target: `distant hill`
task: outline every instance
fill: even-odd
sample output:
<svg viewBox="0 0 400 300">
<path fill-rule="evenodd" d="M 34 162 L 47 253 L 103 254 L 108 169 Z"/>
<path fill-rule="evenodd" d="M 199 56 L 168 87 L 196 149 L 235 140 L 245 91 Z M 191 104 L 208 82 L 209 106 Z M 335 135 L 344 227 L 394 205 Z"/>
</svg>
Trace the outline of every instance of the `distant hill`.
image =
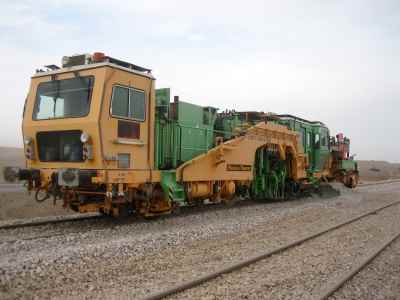
<svg viewBox="0 0 400 300">
<path fill-rule="evenodd" d="M 386 161 L 373 161 L 359 160 L 358 163 L 361 179 L 365 181 L 370 181 L 383 180 L 393 178 L 400 178 L 400 163 L 390 163 Z"/>
</svg>

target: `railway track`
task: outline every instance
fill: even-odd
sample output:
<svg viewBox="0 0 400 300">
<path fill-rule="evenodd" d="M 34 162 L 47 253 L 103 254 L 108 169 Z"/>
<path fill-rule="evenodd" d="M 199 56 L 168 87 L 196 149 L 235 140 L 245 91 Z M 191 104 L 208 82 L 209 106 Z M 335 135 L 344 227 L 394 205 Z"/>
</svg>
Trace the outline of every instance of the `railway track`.
<svg viewBox="0 0 400 300">
<path fill-rule="evenodd" d="M 231 273 L 270 257 L 275 254 L 278 254 L 288 250 L 340 228 L 377 213 L 383 210 L 400 204 L 400 201 L 395 201 L 391 203 L 372 210 L 340 223 L 324 229 L 318 232 L 294 241 L 270 251 L 258 254 L 247 259 L 238 261 L 229 265 L 209 273 L 196 277 L 192 279 L 148 295 L 143 298 L 143 300 L 155 300 L 164 298 L 204 284 L 225 274 Z M 314 299 L 325 299 L 331 295 L 347 281 L 349 280 L 363 268 L 396 239 L 400 236 L 399 232 L 381 246 L 363 259 L 361 263 L 342 276 L 338 281 L 329 283 L 327 286 L 322 288 L 320 294 L 316 295 Z"/>
<path fill-rule="evenodd" d="M 95 223 L 84 223 L 86 228 L 92 232 L 96 231 L 100 231 L 111 228 L 115 226 L 128 225 L 136 223 L 145 223 L 149 220 L 136 218 L 129 218 L 115 219 L 99 214 L 91 214 L 89 215 L 67 216 L 43 218 L 31 221 L 23 221 L 20 223 L 11 223 L 0 226 L 0 232 L 15 229 L 36 227 L 49 225 L 74 223 L 76 229 L 77 225 L 79 228 L 72 231 L 62 231 L 66 228 L 60 228 L 54 227 L 50 232 L 46 230 L 44 235 L 42 230 L 39 235 L 18 236 L 18 238 L 4 239 L 0 240 L 0 244 L 11 243 L 22 241 L 29 241 L 52 238 L 61 236 L 65 236 L 69 234 L 76 234 L 81 233 L 84 231 L 83 227 L 79 227 L 81 225 L 76 223 L 88 221 L 101 221 L 95 225 L 93 228 L 89 226 Z M 189 215 L 196 213 L 202 213 L 211 210 L 232 209 L 233 207 L 222 204 L 215 204 L 211 205 L 198 206 L 195 211 L 192 207 L 186 207 L 180 211 L 180 216 Z M 235 207 L 240 206 L 246 206 L 261 205 L 259 202 L 247 201 L 239 201 Z M 170 217 L 166 215 L 165 218 Z"/>
<path fill-rule="evenodd" d="M 96 213 L 88 213 L 90 214 L 67 216 L 54 216 L 31 220 L 15 220 L 10 223 L 6 223 L 0 224 L 0 230 L 22 228 L 26 227 L 30 227 L 43 226 L 52 224 L 69 223 L 90 220 L 102 219 L 106 216 Z M 392 180 L 373 182 L 359 184 L 358 187 L 365 187 L 367 186 L 378 185 L 396 183 L 400 182 L 400 179 L 396 180 Z"/>
<path fill-rule="evenodd" d="M 132 218 L 125 218 L 117 219 L 110 218 L 101 214 L 93 213 L 78 215 L 66 216 L 56 216 L 40 218 L 41 219 L 14 220 L 10 222 L 0 222 L 0 231 L 3 230 L 21 228 L 43 226 L 53 224 L 68 223 L 91 220 L 111 220 L 115 226 L 115 224 L 120 225 L 125 223 L 130 224 L 134 222 L 146 222 L 146 219 Z M 226 209 L 230 209 L 232 206 L 227 206 L 222 203 L 209 205 L 195 206 L 196 210 L 193 210 L 194 207 L 183 207 L 180 212 L 180 215 L 189 214 L 211 210 Z M 260 205 L 260 202 L 248 201 L 237 201 L 236 206 L 240 205 L 243 206 Z M 169 215 L 163 216 L 168 217 Z"/>
<path fill-rule="evenodd" d="M 363 269 L 396 240 L 400 237 L 400 232 L 391 237 L 380 246 L 372 251 L 362 259 L 362 261 L 351 269 L 336 281 L 330 282 L 321 288 L 321 292 L 314 297 L 315 300 L 324 300 L 331 296 L 342 287 L 345 283 L 349 281 L 358 273 Z"/>
<path fill-rule="evenodd" d="M 18 220 L 8 223 L 0 225 L 0 230 L 11 229 L 21 228 L 25 227 L 46 226 L 44 225 L 54 224 L 74 222 L 88 220 L 104 218 L 101 214 L 91 214 L 85 215 L 62 216 L 54 217 L 55 216 L 43 218 L 31 220 Z"/>
<path fill-rule="evenodd" d="M 237 293 L 245 296 L 248 290 L 253 295 L 261 295 L 265 292 L 277 296 L 293 291 L 273 287 L 285 280 L 292 280 L 297 285 L 296 294 L 300 295 L 302 290 L 311 298 L 309 293 L 326 284 L 327 278 L 336 279 L 349 270 L 346 266 L 352 266 L 361 259 L 350 260 L 354 253 L 365 253 L 384 242 L 382 238 L 375 242 L 370 237 L 386 236 L 396 232 L 395 219 L 400 208 L 392 201 L 399 196 L 398 185 L 388 185 L 381 188 L 362 188 L 332 202 L 328 199 L 313 198 L 296 201 L 281 201 L 267 205 L 251 201 L 243 201 L 232 207 L 234 212 L 228 212 L 232 208 L 221 205 L 207 205 L 195 208 L 183 209 L 179 215 L 152 222 L 130 217 L 125 221 L 108 218 L 97 221 L 85 221 L 55 226 L 40 226 L 23 230 L 3 230 L 0 244 L 3 271 L 8 276 L 7 283 L 11 292 L 17 292 L 16 285 L 21 279 L 27 290 L 23 294 L 32 295 L 31 290 L 35 290 L 44 297 L 48 295 L 57 296 L 61 290 L 65 296 L 83 295 L 100 297 L 104 295 L 126 295 L 126 298 L 152 296 L 147 294 L 168 287 L 196 276 L 196 272 L 209 272 L 226 265 L 247 257 L 259 249 L 271 250 L 298 239 L 308 232 L 313 232 L 352 218 L 366 211 L 371 217 L 328 234 L 286 252 L 251 265 L 249 269 L 233 271 L 227 275 L 216 279 L 172 297 L 177 298 L 193 295 L 224 295 L 224 290 L 233 297 Z M 93 277 L 92 290 L 80 284 L 86 280 L 81 270 L 100 275 Z M 346 258 L 340 260 L 333 276 L 327 266 L 333 265 L 343 249 L 348 249 Z M 40 270 L 17 280 L 19 272 L 26 270 Z M 333 254 L 325 255 L 336 245 L 335 240 L 344 242 Z M 61 287 L 51 282 L 55 277 L 68 283 Z M 377 205 L 391 207 L 374 216 Z M 246 224 L 249 218 L 256 219 L 246 226 L 231 228 L 232 224 Z M 333 288 L 338 282 L 329 282 L 322 292 Z M 164 233 L 165 225 L 172 225 L 172 232 Z M 175 272 L 177 276 L 166 281 L 164 277 Z M 210 217 L 202 212 L 219 211 Z M 257 206 L 241 210 L 239 206 L 252 206 L 252 202 Z M 249 228 L 257 233 L 249 237 L 247 232 Z M 210 253 L 210 260 L 204 261 L 204 253 Z M 199 229 L 207 222 L 212 224 L 205 229 Z M 361 246 L 351 246 L 355 238 Z M 318 246 L 327 250 L 310 251 L 306 249 L 318 249 Z M 390 216 L 390 221 L 383 221 L 382 216 Z M 221 234 L 221 239 L 207 240 Z M 264 220 L 267 216 L 269 221 L 260 223 L 256 220 Z M 273 231 L 264 230 L 266 223 Z M 386 188 L 394 190 L 392 194 L 386 192 Z M 143 263 L 136 258 L 144 256 Z M 115 260 L 108 261 L 110 256 L 115 256 Z M 33 280 L 39 277 L 44 279 L 40 281 Z M 71 268 L 71 262 L 78 264 Z M 371 190 L 376 195 L 368 195 Z M 120 283 L 121 276 L 126 279 Z M 295 229 L 304 226 L 304 230 Z M 29 240 L 26 244 L 20 240 Z M 288 210 L 281 215 L 281 210 Z M 385 193 L 378 197 L 380 191 Z M 347 233 L 341 238 L 342 232 Z M 149 249 L 156 251 L 148 253 Z M 105 281 L 110 285 L 104 286 Z"/>
<path fill-rule="evenodd" d="M 400 179 L 394 179 L 390 180 L 386 180 L 373 182 L 362 183 L 356 186 L 359 187 L 363 187 L 367 186 L 378 185 L 394 183 L 399 183 L 400 181 Z"/>
</svg>

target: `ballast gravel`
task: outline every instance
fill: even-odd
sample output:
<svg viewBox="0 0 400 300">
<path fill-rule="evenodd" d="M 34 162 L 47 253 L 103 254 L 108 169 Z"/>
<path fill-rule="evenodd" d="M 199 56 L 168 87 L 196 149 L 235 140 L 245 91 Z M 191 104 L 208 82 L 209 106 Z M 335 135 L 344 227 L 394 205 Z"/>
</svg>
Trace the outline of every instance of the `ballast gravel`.
<svg viewBox="0 0 400 300">
<path fill-rule="evenodd" d="M 351 217 L 396 200 L 400 194 L 400 184 L 392 184 L 365 187 L 354 190 L 342 189 L 342 196 L 330 199 L 308 198 L 294 201 L 244 205 L 240 204 L 230 208 L 210 208 L 196 210 L 176 216 L 149 221 L 115 222 L 97 223 L 83 222 L 72 229 L 64 224 L 57 227 L 57 235 L 50 235 L 56 229 L 49 226 L 0 231 L 0 299 L 35 298 L 39 299 L 58 298 L 131 298 L 135 299 L 203 273 L 208 272 L 228 263 L 255 254 L 261 250 L 271 249 L 328 225 L 337 223 Z M 309 257 L 297 262 L 298 266 L 288 266 L 287 273 L 313 263 L 313 249 Z M 291 289 L 292 283 L 283 281 L 271 286 L 273 290 Z M 225 298 L 226 287 L 222 286 L 217 294 L 209 293 L 203 294 L 207 298 L 211 297 Z M 342 247 L 346 248 L 354 240 L 342 239 L 339 244 L 330 244 L 333 248 Z M 365 245 L 369 247 L 370 236 L 380 235 L 380 232 L 366 232 L 362 237 L 366 240 Z M 293 296 L 304 292 L 304 288 L 299 285 L 295 285 Z M 335 261 L 330 260 L 325 268 L 333 268 Z M 244 294 L 253 287 L 250 279 L 250 286 L 241 290 Z M 389 223 L 391 218 L 387 217 L 382 221 Z M 269 276 L 279 275 L 272 272 Z"/>
<path fill-rule="evenodd" d="M 400 239 L 397 239 L 367 266 L 357 274 L 339 290 L 330 297 L 328 298 L 329 300 L 350 299 L 369 299 L 373 300 L 378 299 L 400 299 Z"/>
<path fill-rule="evenodd" d="M 319 299 L 319 295 L 323 294 L 326 284 L 337 281 L 340 276 L 362 260 L 363 256 L 368 254 L 370 250 L 378 247 L 385 240 L 400 231 L 400 225 L 397 221 L 400 210 L 400 205 L 365 218 L 327 234 L 271 257 L 229 274 L 224 275 L 210 282 L 177 295 L 172 298 L 181 299 L 198 299 L 211 297 L 217 299 L 225 298 L 230 299 L 258 299 L 262 298 L 269 299 Z"/>
</svg>

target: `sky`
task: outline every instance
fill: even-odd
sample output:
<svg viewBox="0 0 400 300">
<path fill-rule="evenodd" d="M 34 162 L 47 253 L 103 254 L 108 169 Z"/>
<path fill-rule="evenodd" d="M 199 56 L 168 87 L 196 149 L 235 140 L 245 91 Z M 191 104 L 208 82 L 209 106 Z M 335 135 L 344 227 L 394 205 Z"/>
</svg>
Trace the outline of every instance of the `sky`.
<svg viewBox="0 0 400 300">
<path fill-rule="evenodd" d="M 3 93 L 0 99 L 0 145 L 5 146 L 22 146 L 21 121 L 24 100 L 28 91 L 30 78 L 37 68 L 50 64 L 61 64 L 61 56 L 82 53 L 103 52 L 110 56 L 150 68 L 157 79 L 156 87 L 171 87 L 173 95 L 179 95 L 180 99 L 201 105 L 240 110 L 247 110 L 293 114 L 307 119 L 323 121 L 330 129 L 332 135 L 340 131 L 351 139 L 351 150 L 358 159 L 381 160 L 400 162 L 400 54 L 400 1 L 351 0 L 319 1 L 275 1 L 261 0 L 235 1 L 231 0 L 173 1 L 163 0 L 141 1 L 104 1 L 57 0 L 13 1 L 0 0 L 0 89 Z"/>
</svg>

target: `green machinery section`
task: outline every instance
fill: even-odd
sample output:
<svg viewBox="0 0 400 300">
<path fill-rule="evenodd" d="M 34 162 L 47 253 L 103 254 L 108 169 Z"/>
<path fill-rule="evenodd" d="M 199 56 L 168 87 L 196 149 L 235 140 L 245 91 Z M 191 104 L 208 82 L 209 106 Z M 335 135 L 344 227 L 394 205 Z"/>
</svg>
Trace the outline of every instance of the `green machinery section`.
<svg viewBox="0 0 400 300">
<path fill-rule="evenodd" d="M 252 197 L 256 199 L 285 199 L 286 178 L 287 176 L 286 167 L 286 162 L 279 159 L 279 154 L 275 151 L 270 151 L 264 148 L 257 149 L 254 170 L 254 178 L 251 190 Z"/>
<path fill-rule="evenodd" d="M 239 134 L 240 130 L 241 129 L 243 125 L 243 121 L 240 119 L 239 114 L 229 114 L 231 115 L 227 115 L 224 117 L 218 117 L 215 124 L 216 132 L 219 136 L 223 137 L 224 141 L 232 138 L 237 134 Z"/>
<path fill-rule="evenodd" d="M 304 151 L 307 155 L 309 160 L 309 167 L 307 171 L 310 175 L 311 174 L 322 171 L 329 157 L 330 153 L 329 144 L 330 138 L 328 129 L 323 123 L 319 122 L 311 122 L 294 116 L 286 115 L 281 115 L 277 122 L 280 124 L 285 125 L 290 129 L 296 131 L 300 134 L 300 139 L 303 146 Z"/>
<path fill-rule="evenodd" d="M 266 119 L 266 115 L 264 113 L 256 112 L 242 112 L 230 111 L 226 111 L 218 114 L 215 124 L 215 132 L 216 136 L 223 138 L 223 140 L 228 140 L 235 137 L 239 135 L 248 128 Z"/>
<path fill-rule="evenodd" d="M 340 159 L 338 168 L 345 171 L 358 171 L 358 166 L 356 161 L 352 159 L 348 159 L 350 160 L 341 160 Z"/>
<path fill-rule="evenodd" d="M 170 102 L 170 89 L 156 89 L 156 109 L 155 132 L 155 165 L 157 169 L 161 170 L 161 185 L 165 194 L 172 201 L 181 205 L 185 205 L 185 194 L 183 186 L 176 181 L 176 168 L 185 162 L 192 159 L 197 156 L 206 152 L 214 146 L 214 126 L 216 118 L 216 109 L 211 107 L 204 107 L 181 101 L 176 96 L 173 103 Z"/>
<path fill-rule="evenodd" d="M 308 157 L 309 165 L 307 171 L 309 183 L 317 186 L 320 180 L 314 177 L 315 173 L 323 171 L 331 152 L 330 145 L 330 137 L 328 128 L 322 122 L 312 122 L 290 115 L 273 115 L 256 112 L 243 112 L 227 111 L 217 114 L 217 109 L 210 107 L 205 107 L 181 101 L 176 96 L 171 103 L 170 89 L 156 89 L 155 151 L 155 167 L 161 171 L 161 184 L 165 193 L 171 200 L 183 204 L 185 200 L 185 194 L 183 186 L 176 181 L 176 169 L 183 163 L 206 152 L 215 146 L 217 138 L 224 141 L 239 135 L 248 128 L 261 121 L 273 122 L 286 126 L 291 130 L 298 132 L 305 152 Z M 256 153 L 255 165 L 253 170 L 254 178 L 250 192 L 256 199 L 281 199 L 285 197 L 285 192 L 295 193 L 298 188 L 298 184 L 290 180 L 287 176 L 287 163 L 281 160 L 276 152 L 265 149 L 259 149 Z M 353 160 L 341 160 L 341 166 L 345 171 L 358 168 Z"/>
<path fill-rule="evenodd" d="M 158 89 L 156 92 L 156 125 L 155 123 L 156 139 L 155 164 L 158 169 L 164 170 L 175 169 L 183 163 L 201 154 L 206 152 L 214 146 L 214 126 L 216 118 L 216 109 L 211 107 L 204 107 L 181 101 L 175 98 L 174 102 L 170 103 L 170 89 Z"/>
<path fill-rule="evenodd" d="M 168 195 L 169 200 L 172 202 L 179 203 L 179 205 L 184 205 L 185 199 L 185 193 L 183 188 L 176 180 L 176 171 L 174 170 L 163 170 L 161 173 L 161 186 L 163 190 L 165 195 Z"/>
<path fill-rule="evenodd" d="M 335 160 L 337 164 L 337 168 L 342 171 L 346 173 L 353 172 L 358 172 L 358 167 L 357 162 L 352 158 L 354 157 L 349 157 L 350 147 L 350 140 L 344 136 L 340 137 L 340 133 L 335 137 L 331 137 L 330 146 L 331 144 L 331 151 Z"/>
</svg>

